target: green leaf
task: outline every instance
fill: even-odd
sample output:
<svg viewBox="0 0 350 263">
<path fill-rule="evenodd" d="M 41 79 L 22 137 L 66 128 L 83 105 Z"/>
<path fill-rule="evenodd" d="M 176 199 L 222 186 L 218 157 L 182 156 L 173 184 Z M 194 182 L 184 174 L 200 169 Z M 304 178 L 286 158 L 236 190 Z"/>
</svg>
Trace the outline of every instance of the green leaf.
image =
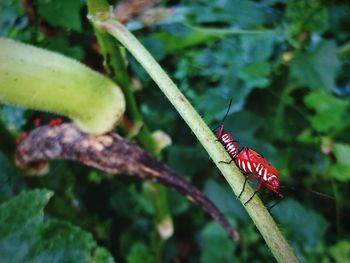
<svg viewBox="0 0 350 263">
<path fill-rule="evenodd" d="M 11 236 L 17 232 L 20 233 L 22 228 L 39 226 L 43 221 L 43 209 L 44 207 L 52 196 L 53 192 L 46 190 L 36 190 L 29 192 L 25 192 L 14 198 L 0 205 L 0 235 L 2 243 L 7 237 Z"/>
<path fill-rule="evenodd" d="M 201 258 L 200 263 L 224 262 L 234 262 L 234 252 L 236 245 L 230 241 L 227 235 L 221 227 L 215 222 L 210 222 L 201 232 L 203 239 L 203 244 Z"/>
<path fill-rule="evenodd" d="M 1 1 L 0 2 L 0 36 L 4 37 L 10 35 L 12 32 L 16 31 L 16 24 L 18 18 L 19 20 L 20 15 L 23 15 L 22 5 L 19 1 L 9 0 L 3 0 Z"/>
<path fill-rule="evenodd" d="M 94 256 L 94 248 L 96 244 L 91 235 L 81 229 L 70 224 L 62 221 L 50 220 L 47 224 L 42 225 L 38 233 L 38 239 L 30 250 L 28 257 L 33 262 L 88 262 L 92 260 L 91 256 Z M 106 262 L 115 262 L 110 255 Z M 98 254 L 102 254 L 100 250 Z"/>
<path fill-rule="evenodd" d="M 268 31 L 264 31 L 260 34 L 248 34 L 240 36 L 241 43 L 240 50 L 238 50 L 239 53 L 237 58 L 241 57 L 244 60 L 242 62 L 246 64 L 248 63 L 266 60 L 269 60 L 271 56 L 275 50 L 276 41 L 279 37 L 281 33 L 279 30 L 270 30 Z M 235 63 L 240 62 L 239 60 Z"/>
<path fill-rule="evenodd" d="M 272 210 L 272 214 L 274 214 L 278 220 L 281 226 L 285 229 L 290 240 L 297 253 L 301 256 L 302 251 L 307 253 L 311 253 L 316 247 L 317 243 L 322 242 L 328 226 L 327 222 L 322 216 L 315 212 L 310 209 L 307 209 L 297 202 L 291 199 L 287 199 L 282 201 L 277 207 Z"/>
<path fill-rule="evenodd" d="M 271 71 L 271 66 L 269 65 L 271 64 L 266 61 L 256 61 L 240 69 L 238 73 L 238 77 L 246 82 L 247 85 L 251 87 L 265 87 L 270 84 L 270 82 L 269 75 Z"/>
<path fill-rule="evenodd" d="M 134 214 L 130 213 L 130 207 L 135 207 L 136 199 L 137 195 L 141 195 L 135 190 L 130 190 L 131 189 L 135 188 L 133 187 L 128 190 L 126 189 L 122 189 L 119 191 L 115 191 L 111 196 L 109 202 L 111 209 L 121 217 L 125 217 L 129 220 L 131 220 L 134 215 Z M 124 196 L 128 196 L 127 200 Z M 131 195 L 128 193 L 132 193 Z"/>
<path fill-rule="evenodd" d="M 179 28 L 174 32 L 169 32 L 164 30 L 153 34 L 153 38 L 162 42 L 164 46 L 164 52 L 169 53 L 176 52 L 189 47 L 217 39 L 218 37 L 211 34 L 207 34 L 206 32 L 197 32 L 186 27 L 180 25 L 176 27 Z"/>
<path fill-rule="evenodd" d="M 345 144 L 337 143 L 333 145 L 333 152 L 336 158 L 336 162 L 335 164 L 331 166 L 330 171 L 331 176 L 332 176 L 338 180 L 343 182 L 348 181 L 350 180 L 350 144 Z"/>
<path fill-rule="evenodd" d="M 170 166 L 174 169 L 180 174 L 184 176 L 191 176 L 197 173 L 201 170 L 202 165 L 209 161 L 206 156 L 201 154 L 202 150 L 195 147 L 173 146 L 167 147 L 168 157 L 168 162 Z"/>
<path fill-rule="evenodd" d="M 77 0 L 38 0 L 38 10 L 39 14 L 47 20 L 51 25 L 79 31 L 81 30 L 80 10 L 84 3 L 83 1 Z"/>
<path fill-rule="evenodd" d="M 80 46 L 73 46 L 69 43 L 67 38 L 61 34 L 60 34 L 51 39 L 50 37 L 49 41 L 51 41 L 44 47 L 46 48 L 53 51 L 63 54 L 69 57 L 74 58 L 79 61 L 82 61 L 84 57 L 84 52 L 82 47 Z"/>
<path fill-rule="evenodd" d="M 289 23 L 289 26 L 287 30 L 288 40 L 293 44 L 297 46 L 299 41 L 299 36 L 305 31 L 317 32 L 322 33 L 326 31 L 329 27 L 329 19 L 328 10 L 323 6 L 321 1 L 315 0 L 300 0 L 296 1 L 288 1 L 286 13 L 286 18 Z"/>
<path fill-rule="evenodd" d="M 127 262 L 130 263 L 153 263 L 154 261 L 154 260 L 147 248 L 143 243 L 138 242 L 132 246 L 131 250 L 127 257 Z"/>
<path fill-rule="evenodd" d="M 335 127 L 339 126 L 344 120 L 344 115 L 346 111 L 350 104 L 343 100 L 333 97 L 333 96 L 320 91 L 315 91 L 308 94 L 304 97 L 304 101 L 307 106 L 312 109 L 317 113 L 310 118 L 311 124 L 314 129 L 320 132 L 323 132 Z"/>
<path fill-rule="evenodd" d="M 143 189 L 139 189 L 134 185 L 132 185 L 127 188 L 120 189 L 112 194 L 109 201 L 110 206 L 118 216 L 123 217 L 129 220 L 136 220 L 135 215 L 136 214 L 130 213 L 130 207 L 133 207 L 136 211 L 140 212 L 144 212 L 145 214 L 154 215 L 155 212 L 153 204 L 150 199 L 146 187 L 141 188 Z M 125 200 L 125 195 L 129 197 Z"/>
<path fill-rule="evenodd" d="M 334 245 L 329 248 L 330 255 L 331 255 L 335 262 L 336 263 L 350 263 L 350 242 L 347 240 L 340 240 Z"/>
<path fill-rule="evenodd" d="M 115 262 L 111 255 L 109 251 L 104 248 L 98 247 L 94 250 L 94 254 L 92 256 L 92 262 L 95 263 L 113 263 Z"/>
<path fill-rule="evenodd" d="M 0 205 L 0 249 L 1 259 L 5 262 L 89 262 L 93 259 L 100 263 L 103 258 L 105 262 L 114 262 L 112 256 L 105 250 L 97 247 L 97 243 L 93 240 L 92 235 L 79 228 L 74 226 L 67 222 L 55 220 L 50 220 L 44 223 L 44 214 L 43 209 L 54 193 L 47 190 L 33 190 L 35 191 L 24 192 L 19 195 Z"/>
<path fill-rule="evenodd" d="M 21 175 L 18 170 L 14 165 L 13 161 L 8 159 L 1 151 L 0 153 L 0 198 L 7 198 L 12 196 L 13 194 L 13 189 L 16 189 L 21 190 L 23 187 L 23 185 L 19 178 L 21 178 Z"/>
<path fill-rule="evenodd" d="M 301 85 L 305 85 L 312 89 L 328 91 L 329 92 L 334 87 L 336 75 L 340 65 L 340 62 L 337 56 L 337 51 L 335 42 L 331 41 L 323 41 L 314 52 L 310 53 L 301 53 L 297 54 L 291 62 L 291 74 Z"/>
<path fill-rule="evenodd" d="M 88 175 L 87 177 L 89 182 L 96 184 L 100 184 L 103 178 L 103 174 L 100 172 L 96 170 L 90 170 Z"/>
<path fill-rule="evenodd" d="M 247 220 L 247 214 L 245 213 L 243 208 L 241 204 L 235 197 L 231 190 L 227 188 L 220 185 L 219 184 L 212 180 L 208 180 L 205 185 L 204 188 L 204 192 L 209 198 L 219 209 L 222 213 L 232 215 L 232 217 L 237 218 L 243 220 Z"/>
<path fill-rule="evenodd" d="M 238 25 L 243 28 L 252 27 L 255 25 L 259 25 L 265 21 L 271 19 L 272 15 L 270 12 L 269 15 L 264 14 L 264 11 L 261 4 L 250 1 L 231 0 L 229 1 L 191 1 L 195 4 L 190 5 L 189 11 L 190 15 L 194 17 L 194 20 L 198 23 L 214 23 L 212 22 L 220 23 L 224 22 L 233 25 Z"/>
<path fill-rule="evenodd" d="M 174 191 L 169 191 L 167 192 L 168 198 L 169 206 L 171 209 L 171 213 L 172 215 L 176 215 L 181 214 L 189 212 L 188 211 L 192 206 L 192 205 L 187 199 L 183 198 L 183 196 Z"/>
<path fill-rule="evenodd" d="M 165 30 L 152 34 L 153 38 L 162 41 L 166 53 L 171 53 L 183 50 L 183 49 L 195 46 L 201 44 L 208 44 L 213 41 L 225 38 L 236 35 L 251 35 L 259 34 L 268 33 L 268 31 L 255 31 L 231 29 L 221 29 L 189 26 L 179 25 L 174 26 L 176 30 L 172 29 L 171 32 Z"/>
</svg>

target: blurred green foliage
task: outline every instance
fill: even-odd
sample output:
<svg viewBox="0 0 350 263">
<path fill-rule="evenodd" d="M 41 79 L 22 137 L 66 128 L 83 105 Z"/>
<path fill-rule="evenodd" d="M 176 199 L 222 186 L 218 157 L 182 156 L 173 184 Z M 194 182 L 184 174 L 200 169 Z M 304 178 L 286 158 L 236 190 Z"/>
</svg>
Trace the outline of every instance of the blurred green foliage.
<svg viewBox="0 0 350 263">
<path fill-rule="evenodd" d="M 280 170 L 281 189 L 287 198 L 271 211 L 302 262 L 349 262 L 350 255 L 349 224 L 350 204 L 346 201 L 350 190 L 350 55 L 350 7 L 349 3 L 318 0 L 202 1 L 161 1 L 160 7 L 168 7 L 172 10 L 165 19 L 146 26 L 141 18 L 135 18 L 127 24 L 176 82 L 210 126 L 215 127 L 224 117 L 230 97 L 234 101 L 224 126 L 239 141 L 240 147 L 249 146 L 261 153 Z M 72 225 L 56 220 L 65 220 L 91 233 L 99 245 L 107 249 L 118 262 L 154 262 L 151 240 L 154 211 L 147 192 L 139 181 L 122 176 L 111 179 L 98 171 L 73 163 L 60 161 L 52 162 L 49 174 L 42 177 L 29 177 L 16 168 L 13 160 L 14 142 L 21 132 L 33 128 L 33 120 L 39 116 L 45 123 L 51 118 L 50 114 L 0 105 L 0 199 L 2 203 L 0 217 L 12 216 L 1 222 L 1 231 L 10 231 L 10 226 L 19 220 L 34 220 L 35 228 L 29 230 L 23 222 L 16 233 L 27 236 L 28 244 L 36 244 L 41 237 L 52 241 L 53 248 L 38 247 L 34 255 L 58 257 L 65 247 L 76 253 L 87 253 L 80 247 L 75 249 L 75 243 L 57 244 L 55 239 L 60 232 L 75 236 L 89 249 L 95 245 L 90 235 Z M 163 262 L 272 262 L 272 256 L 247 215 L 188 128 L 144 71 L 132 58 L 128 57 L 131 75 L 140 81 L 140 88 L 135 92 L 140 109 L 148 125 L 154 130 L 162 129 L 169 134 L 174 144 L 164 151 L 164 161 L 183 176 L 202 189 L 231 220 L 240 232 L 243 241 L 233 245 L 219 226 L 181 196 L 169 190 L 170 209 L 175 223 L 175 235 L 164 245 Z M 98 53 L 92 29 L 87 20 L 84 1 L 35 0 L 29 1 L 3 0 L 0 4 L 0 36 L 12 38 L 59 52 L 80 60 L 96 70 L 103 71 L 101 57 Z M 50 220 L 42 222 L 42 210 L 47 201 L 45 191 L 29 192 L 11 200 L 22 191 L 44 187 L 55 192 L 44 213 Z M 25 255 L 18 240 L 14 240 L 13 247 L 6 245 L 1 233 L 0 255 L 4 255 L 5 246 L 17 256 Z M 264 190 L 260 194 L 267 205 L 276 200 Z M 95 257 L 100 252 L 100 262 L 106 262 L 110 259 L 106 251 L 95 250 Z M 21 197 L 23 204 L 16 204 L 16 210 L 6 208 L 10 202 L 19 202 Z M 41 202 L 41 206 L 30 215 L 24 213 Z M 332 196 L 334 200 L 317 195 L 314 191 Z M 44 236 L 39 236 L 36 231 L 46 231 Z M 60 245 L 60 252 L 53 250 Z M 30 193 L 36 197 L 25 196 Z"/>
<path fill-rule="evenodd" d="M 100 262 L 114 262 L 109 252 L 103 248 L 97 247 L 95 242 L 90 234 L 78 228 L 73 226 L 69 223 L 53 219 L 49 219 L 44 223 L 43 209 L 52 195 L 52 191 L 42 190 L 36 190 L 28 192 L 24 192 L 10 200 L 0 205 L 0 251 L 3 262 Z"/>
</svg>

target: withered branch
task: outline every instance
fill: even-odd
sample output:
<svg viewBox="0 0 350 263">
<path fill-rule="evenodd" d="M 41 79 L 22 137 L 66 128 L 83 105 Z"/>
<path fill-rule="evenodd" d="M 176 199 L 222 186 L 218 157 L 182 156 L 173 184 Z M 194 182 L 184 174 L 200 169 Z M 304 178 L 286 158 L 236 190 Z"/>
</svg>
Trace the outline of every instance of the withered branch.
<svg viewBox="0 0 350 263">
<path fill-rule="evenodd" d="M 16 153 L 16 161 L 19 166 L 24 169 L 39 172 L 43 168 L 42 161 L 56 159 L 62 159 L 78 161 L 106 172 L 111 175 L 122 174 L 139 177 L 143 179 L 156 181 L 172 188 L 203 209 L 214 219 L 222 225 L 232 240 L 237 241 L 240 237 L 224 216 L 212 202 L 198 189 L 186 181 L 167 166 L 153 157 L 135 144 L 124 139 L 115 133 L 109 133 L 105 135 L 97 136 L 93 136 L 82 132 L 71 124 L 64 124 L 57 126 L 45 126 L 39 127 L 29 133 L 28 137 L 19 144 Z"/>
</svg>

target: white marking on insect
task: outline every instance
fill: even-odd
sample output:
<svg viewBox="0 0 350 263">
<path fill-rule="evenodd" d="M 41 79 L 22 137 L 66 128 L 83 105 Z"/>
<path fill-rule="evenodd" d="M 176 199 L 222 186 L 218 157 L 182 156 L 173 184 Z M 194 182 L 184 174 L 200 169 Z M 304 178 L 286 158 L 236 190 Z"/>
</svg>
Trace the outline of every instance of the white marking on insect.
<svg viewBox="0 0 350 263">
<path fill-rule="evenodd" d="M 268 180 L 267 175 L 267 170 L 268 169 L 264 168 L 264 174 L 263 178 L 266 182 L 267 178 Z"/>
<path fill-rule="evenodd" d="M 247 165 L 250 172 L 252 173 L 252 170 L 250 162 L 247 162 Z"/>
<path fill-rule="evenodd" d="M 245 172 L 246 170 L 246 169 L 244 161 L 242 161 L 242 168 Z"/>
<path fill-rule="evenodd" d="M 230 140 L 230 138 L 228 134 L 224 134 L 222 137 L 222 139 L 224 143 L 228 143 Z"/>
<path fill-rule="evenodd" d="M 261 167 L 261 163 L 259 163 L 256 168 L 256 171 L 258 171 L 258 174 Z"/>
<path fill-rule="evenodd" d="M 261 167 L 261 168 L 258 173 L 261 177 L 263 175 L 263 171 L 264 167 Z"/>
</svg>

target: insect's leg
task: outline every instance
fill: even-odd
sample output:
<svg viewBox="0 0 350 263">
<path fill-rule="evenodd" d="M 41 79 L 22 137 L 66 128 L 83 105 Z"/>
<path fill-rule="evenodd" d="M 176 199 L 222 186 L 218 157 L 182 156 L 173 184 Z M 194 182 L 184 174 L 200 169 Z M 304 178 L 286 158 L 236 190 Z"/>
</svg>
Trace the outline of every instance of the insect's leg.
<svg viewBox="0 0 350 263">
<path fill-rule="evenodd" d="M 231 159 L 229 162 L 223 161 L 219 161 L 219 163 L 231 164 L 234 160 L 235 159 Z"/>
<path fill-rule="evenodd" d="M 250 149 L 248 147 L 244 146 L 240 151 L 240 152 L 243 151 Z"/>
<path fill-rule="evenodd" d="M 260 182 L 258 184 L 254 193 L 244 204 L 245 205 L 247 205 L 253 198 L 259 190 L 261 186 L 263 181 L 262 182 L 261 178 L 259 178 Z"/>
<path fill-rule="evenodd" d="M 258 191 L 255 191 L 253 195 L 243 204 L 246 205 L 251 201 Z"/>
<path fill-rule="evenodd" d="M 238 199 L 239 199 L 244 191 L 246 184 L 247 180 L 259 180 L 261 179 L 257 176 L 251 175 L 249 176 L 250 175 L 246 176 L 245 175 L 245 180 L 243 186 L 243 187 L 238 197 Z"/>
<path fill-rule="evenodd" d="M 268 211 L 271 212 L 272 208 L 276 206 L 276 205 L 282 201 L 282 198 L 279 199 L 272 205 L 268 208 Z"/>
<path fill-rule="evenodd" d="M 242 190 L 241 191 L 239 195 L 238 194 L 238 199 L 239 199 L 244 191 L 246 184 L 246 183 L 248 179 L 247 177 L 249 176 L 246 176 L 245 179 Z"/>
<path fill-rule="evenodd" d="M 269 213 L 272 209 L 274 207 L 285 198 L 284 197 L 281 193 L 278 192 L 277 194 L 278 194 L 280 198 L 272 205 L 268 208 Z"/>
</svg>

